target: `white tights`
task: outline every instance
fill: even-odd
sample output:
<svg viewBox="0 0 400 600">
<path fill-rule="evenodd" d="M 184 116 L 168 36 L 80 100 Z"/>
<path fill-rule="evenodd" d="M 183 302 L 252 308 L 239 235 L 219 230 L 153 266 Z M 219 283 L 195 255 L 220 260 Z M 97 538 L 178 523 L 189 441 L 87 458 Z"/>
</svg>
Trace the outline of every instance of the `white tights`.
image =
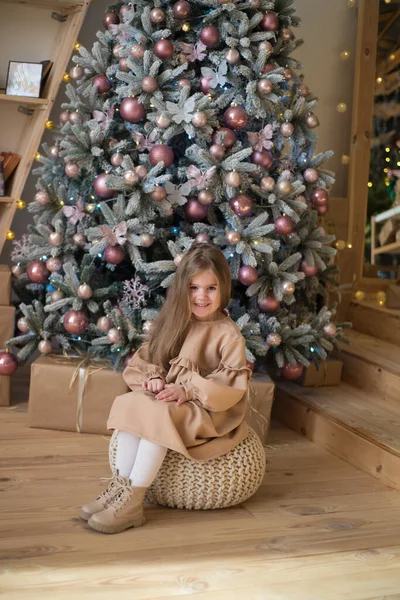
<svg viewBox="0 0 400 600">
<path fill-rule="evenodd" d="M 129 478 L 132 486 L 139 487 L 149 487 L 155 478 L 159 470 L 167 452 L 167 448 L 131 434 L 123 431 L 119 431 L 117 440 L 116 467 L 120 476 Z"/>
</svg>

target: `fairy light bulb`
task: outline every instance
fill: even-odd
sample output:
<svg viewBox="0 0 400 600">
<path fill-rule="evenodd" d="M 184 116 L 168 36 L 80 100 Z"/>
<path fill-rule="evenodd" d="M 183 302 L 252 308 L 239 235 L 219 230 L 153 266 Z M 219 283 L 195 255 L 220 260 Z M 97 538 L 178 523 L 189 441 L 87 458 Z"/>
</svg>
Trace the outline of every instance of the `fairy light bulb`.
<svg viewBox="0 0 400 600">
<path fill-rule="evenodd" d="M 349 59 L 351 55 L 350 51 L 346 50 L 345 50 L 340 53 L 340 58 L 344 61 L 348 60 Z"/>
<path fill-rule="evenodd" d="M 343 165 L 349 165 L 350 161 L 350 156 L 346 155 L 342 155 L 341 161 Z"/>
<path fill-rule="evenodd" d="M 377 85 L 378 84 L 381 84 L 383 80 L 382 77 L 378 77 L 376 80 Z"/>
<path fill-rule="evenodd" d="M 368 184 L 367 184 L 369 188 L 372 188 L 373 185 L 372 182 L 368 182 Z"/>
<path fill-rule="evenodd" d="M 346 112 L 347 108 L 347 105 L 344 103 L 342 102 L 337 105 L 337 112 L 342 113 Z"/>
</svg>

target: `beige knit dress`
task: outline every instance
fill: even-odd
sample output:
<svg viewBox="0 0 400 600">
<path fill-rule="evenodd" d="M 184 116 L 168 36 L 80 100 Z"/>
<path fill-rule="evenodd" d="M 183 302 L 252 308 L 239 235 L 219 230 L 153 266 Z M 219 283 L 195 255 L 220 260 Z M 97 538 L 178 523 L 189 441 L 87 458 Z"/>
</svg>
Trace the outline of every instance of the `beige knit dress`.
<svg viewBox="0 0 400 600">
<path fill-rule="evenodd" d="M 221 318 L 213 321 L 203 321 L 194 319 L 179 355 L 171 360 L 169 371 L 148 362 L 148 345 L 144 344 L 136 353 L 123 374 L 124 380 L 132 391 L 117 397 L 112 406 L 107 424 L 108 428 L 122 430 L 176 451 L 191 459 L 206 460 L 218 457 L 230 451 L 248 435 L 248 429 L 245 419 L 248 382 L 251 372 L 246 366 L 245 342 L 237 326 L 229 317 L 221 313 Z M 142 383 L 156 377 L 164 378 L 167 383 L 177 383 L 183 386 L 187 394 L 188 401 L 178 407 L 175 401 L 166 402 L 155 399 L 155 394 L 143 390 Z"/>
</svg>

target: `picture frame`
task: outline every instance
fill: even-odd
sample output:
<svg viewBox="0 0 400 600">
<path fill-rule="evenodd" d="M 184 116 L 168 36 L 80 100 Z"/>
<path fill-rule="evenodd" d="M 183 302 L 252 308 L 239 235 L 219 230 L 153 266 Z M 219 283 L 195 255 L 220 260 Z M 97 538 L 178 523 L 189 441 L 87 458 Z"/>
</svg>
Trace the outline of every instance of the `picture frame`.
<svg viewBox="0 0 400 600">
<path fill-rule="evenodd" d="M 41 63 L 16 61 L 9 61 L 6 84 L 6 95 L 20 96 L 25 97 L 39 98 L 40 96 L 42 83 L 43 64 Z"/>
</svg>

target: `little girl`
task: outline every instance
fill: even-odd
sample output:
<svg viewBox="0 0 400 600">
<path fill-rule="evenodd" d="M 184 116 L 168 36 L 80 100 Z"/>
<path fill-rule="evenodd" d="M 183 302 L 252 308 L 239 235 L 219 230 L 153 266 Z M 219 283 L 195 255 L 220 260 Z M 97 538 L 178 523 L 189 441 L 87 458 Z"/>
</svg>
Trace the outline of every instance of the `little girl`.
<svg viewBox="0 0 400 600">
<path fill-rule="evenodd" d="M 116 398 L 111 409 L 107 425 L 110 430 L 119 429 L 116 459 L 117 474 L 101 496 L 81 508 L 80 515 L 95 530 L 106 533 L 116 533 L 144 524 L 143 502 L 147 489 L 153 482 L 169 448 L 193 460 L 204 461 L 218 457 L 230 451 L 248 435 L 248 429 L 245 420 L 248 381 L 252 371 L 246 366 L 245 342 L 237 326 L 224 311 L 230 299 L 231 285 L 229 266 L 221 250 L 210 244 L 199 244 L 188 251 L 177 269 L 175 280 L 151 332 L 149 341 L 138 350 L 122 375 L 132 391 Z"/>
</svg>

